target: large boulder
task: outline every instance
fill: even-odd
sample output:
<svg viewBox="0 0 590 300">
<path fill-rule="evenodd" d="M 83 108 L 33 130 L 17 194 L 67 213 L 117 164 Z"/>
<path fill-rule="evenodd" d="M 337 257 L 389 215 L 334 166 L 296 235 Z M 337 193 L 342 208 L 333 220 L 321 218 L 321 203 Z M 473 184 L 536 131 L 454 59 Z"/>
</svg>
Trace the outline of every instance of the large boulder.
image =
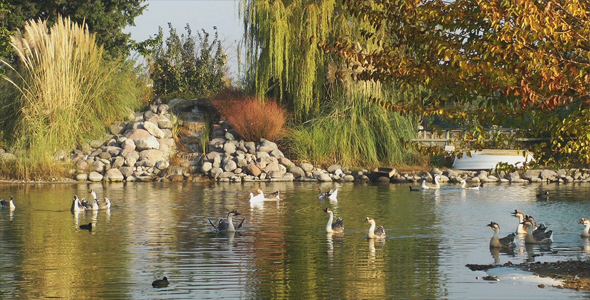
<svg viewBox="0 0 590 300">
<path fill-rule="evenodd" d="M 153 163 L 163 160 L 167 160 L 167 158 L 162 151 L 153 149 L 149 150 L 145 150 L 140 152 L 139 155 L 140 160 L 147 160 L 155 162 Z"/>
<path fill-rule="evenodd" d="M 149 121 L 144 123 L 144 127 L 149 133 L 157 138 L 161 138 L 159 139 L 165 138 L 165 134 L 157 125 Z"/>
<path fill-rule="evenodd" d="M 136 139 L 134 141 L 137 150 L 140 151 L 152 149 L 159 149 L 160 145 L 156 137 L 150 135 L 150 136 L 144 138 Z"/>
<path fill-rule="evenodd" d="M 126 137 L 131 140 L 134 140 L 144 138 L 151 136 L 151 135 L 147 130 L 143 129 L 133 129 L 126 134 Z"/>
<path fill-rule="evenodd" d="M 120 182 L 124 180 L 124 177 L 120 170 L 115 168 L 111 168 L 113 169 L 108 170 L 105 175 L 105 180 L 109 181 L 110 182 Z"/>
</svg>

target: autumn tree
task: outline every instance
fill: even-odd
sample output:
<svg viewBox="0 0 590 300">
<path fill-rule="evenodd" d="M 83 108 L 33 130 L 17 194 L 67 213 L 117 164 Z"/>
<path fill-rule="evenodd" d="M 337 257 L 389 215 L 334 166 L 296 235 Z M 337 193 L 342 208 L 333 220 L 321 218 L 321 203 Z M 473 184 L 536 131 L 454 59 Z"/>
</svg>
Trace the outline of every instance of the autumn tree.
<svg viewBox="0 0 590 300">
<path fill-rule="evenodd" d="M 365 20 L 371 24 L 359 40 L 319 40 L 318 44 L 326 52 L 335 53 L 347 61 L 347 67 L 354 79 L 362 81 L 398 82 L 407 87 L 420 86 L 431 92 L 428 96 L 409 94 L 397 101 L 373 97 L 373 101 L 389 109 L 404 112 L 419 112 L 426 116 L 440 116 L 460 126 L 470 125 L 458 145 L 473 149 L 500 145 L 509 142 L 518 147 L 527 147 L 536 152 L 541 162 L 565 165 L 590 163 L 589 99 L 590 67 L 590 9 L 588 1 L 542 0 L 494 1 L 480 0 L 433 1 L 389 0 L 353 1 L 345 1 L 348 14 L 359 20 Z M 505 136 L 490 136 L 484 128 L 494 125 L 507 126 L 520 129 L 520 137 L 526 137 L 538 143 L 525 145 L 514 139 L 507 141 Z M 367 49 L 362 46 L 365 40 L 382 46 L 378 49 Z"/>
</svg>

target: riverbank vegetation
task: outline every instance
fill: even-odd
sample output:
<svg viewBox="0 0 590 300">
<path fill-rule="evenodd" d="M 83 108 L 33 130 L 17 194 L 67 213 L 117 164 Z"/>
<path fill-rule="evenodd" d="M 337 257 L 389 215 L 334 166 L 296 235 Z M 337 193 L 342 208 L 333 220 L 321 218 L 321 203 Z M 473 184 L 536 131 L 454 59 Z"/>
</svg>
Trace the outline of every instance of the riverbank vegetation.
<svg viewBox="0 0 590 300">
<path fill-rule="evenodd" d="M 3 62 L 8 71 L 4 77 L 3 88 L 4 92 L 0 97 L 0 105 L 5 110 L 0 119 L 3 143 L 9 145 L 17 160 L 8 161 L 4 160 L 3 170 L 20 178 L 32 178 L 48 176 L 64 176 L 64 169 L 55 160 L 53 155 L 60 149 L 71 150 L 81 145 L 88 140 L 104 136 L 108 124 L 124 118 L 140 106 L 144 87 L 126 64 L 118 60 L 108 61 L 103 58 L 103 48 L 96 44 L 95 36 L 91 34 L 86 26 L 75 24 L 66 18 L 60 19 L 49 29 L 46 21 L 28 21 L 24 31 L 13 36 L 11 42 L 18 59 L 14 64 Z"/>
</svg>

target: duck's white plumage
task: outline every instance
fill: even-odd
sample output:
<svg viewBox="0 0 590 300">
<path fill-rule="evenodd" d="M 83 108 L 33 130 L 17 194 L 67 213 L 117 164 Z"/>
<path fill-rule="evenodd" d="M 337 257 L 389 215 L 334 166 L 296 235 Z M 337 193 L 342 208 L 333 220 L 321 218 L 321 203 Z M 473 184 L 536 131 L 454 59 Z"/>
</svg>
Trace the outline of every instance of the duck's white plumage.
<svg viewBox="0 0 590 300">
<path fill-rule="evenodd" d="M 383 226 L 378 227 L 380 228 L 375 229 L 376 225 L 375 220 L 371 218 L 367 217 L 365 220 L 365 223 L 370 223 L 371 225 L 369 229 L 367 237 L 370 239 L 384 239 L 386 238 L 386 234 L 384 229 Z"/>
<path fill-rule="evenodd" d="M 585 218 L 581 218 L 579 224 L 583 224 L 585 227 L 582 231 L 581 236 L 584 237 L 590 237 L 590 219 Z"/>
<path fill-rule="evenodd" d="M 329 233 L 342 233 L 344 230 L 343 219 L 339 218 L 337 218 L 336 222 L 332 223 L 333 221 L 334 215 L 333 211 L 329 208 L 327 208 L 323 211 L 329 214 L 329 218 L 326 227 L 326 232 Z"/>
</svg>

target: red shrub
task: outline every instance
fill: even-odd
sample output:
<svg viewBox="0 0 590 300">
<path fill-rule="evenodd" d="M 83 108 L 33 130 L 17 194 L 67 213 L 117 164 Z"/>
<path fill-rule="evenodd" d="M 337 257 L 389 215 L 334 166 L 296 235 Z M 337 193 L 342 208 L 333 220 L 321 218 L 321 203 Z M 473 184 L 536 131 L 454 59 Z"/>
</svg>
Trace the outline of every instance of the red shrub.
<svg viewBox="0 0 590 300">
<path fill-rule="evenodd" d="M 274 101 L 269 100 L 263 101 L 254 97 L 248 97 L 238 92 L 229 91 L 225 90 L 211 100 L 212 104 L 219 112 L 246 141 L 258 141 L 262 138 L 274 141 L 278 140 L 285 135 L 285 125 L 287 118 L 287 112 Z"/>
</svg>

